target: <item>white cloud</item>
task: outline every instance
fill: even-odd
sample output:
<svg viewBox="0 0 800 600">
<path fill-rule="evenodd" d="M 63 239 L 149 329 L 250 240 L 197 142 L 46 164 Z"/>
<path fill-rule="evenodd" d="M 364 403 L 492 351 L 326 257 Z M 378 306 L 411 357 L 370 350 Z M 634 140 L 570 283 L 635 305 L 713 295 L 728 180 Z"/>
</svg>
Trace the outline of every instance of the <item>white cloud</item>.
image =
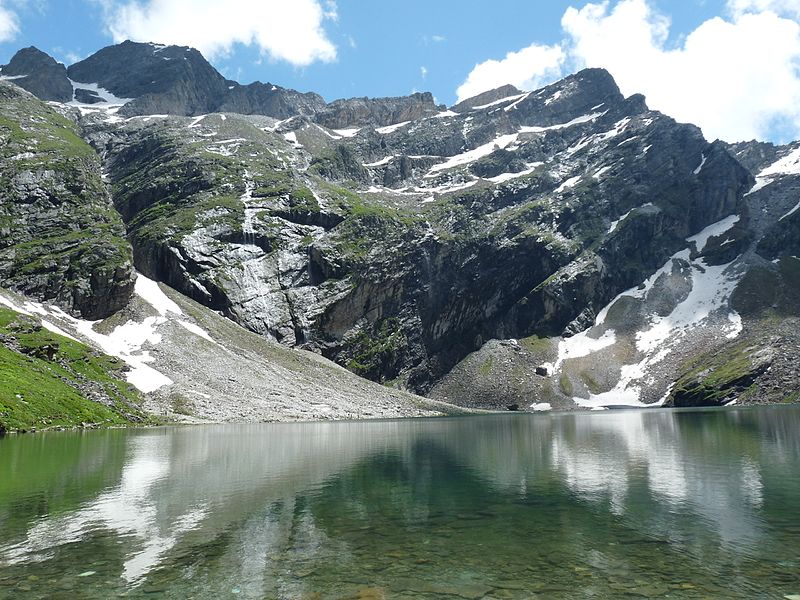
<svg viewBox="0 0 800 600">
<path fill-rule="evenodd" d="M 644 93 L 650 106 L 681 121 L 694 123 L 702 128 L 706 137 L 735 141 L 750 139 L 795 139 L 800 137 L 800 23 L 785 16 L 800 15 L 800 0 L 727 0 L 728 18 L 715 17 L 704 22 L 676 42 L 669 39 L 670 19 L 656 11 L 648 0 L 620 0 L 585 4 L 581 9 L 567 8 L 562 20 L 565 37 L 560 46 L 532 46 L 507 56 L 504 61 L 487 61 L 476 66 L 456 92 L 460 99 L 509 82 L 523 89 L 532 89 L 582 67 L 603 67 L 611 72 L 624 94 Z"/>
<path fill-rule="evenodd" d="M 535 43 L 517 52 L 509 52 L 503 60 L 490 60 L 477 64 L 469 74 L 467 78 L 457 89 L 458 102 L 480 93 L 509 83 L 521 89 L 534 89 L 550 79 L 559 75 L 566 56 L 563 50 L 560 46 L 539 45 Z"/>
<path fill-rule="evenodd" d="M 594 66 L 608 68 L 626 95 L 641 91 L 646 95 L 650 106 L 679 120 L 699 124 L 708 138 L 718 137 L 730 141 L 769 137 L 772 128 L 779 120 L 793 137 L 800 132 L 800 75 L 796 66 L 800 57 L 800 24 L 771 12 L 739 12 L 729 22 L 715 16 L 688 34 L 677 48 L 667 48 L 666 43 L 670 25 L 668 19 L 656 13 L 645 0 L 620 0 L 610 12 L 607 3 L 587 5 L 581 9 L 568 8 L 562 20 L 562 26 L 571 39 L 570 55 L 579 66 Z"/>
<path fill-rule="evenodd" d="M 19 27 L 16 14 L 12 11 L 0 4 L 0 42 L 5 42 L 13 40 L 19 32 Z"/>
<path fill-rule="evenodd" d="M 790 16 L 796 18 L 800 18 L 800 0 L 728 0 L 727 5 L 729 11 L 735 16 L 740 16 L 746 13 L 758 13 L 767 11 L 771 11 L 778 14 Z"/>
<path fill-rule="evenodd" d="M 446 37 L 441 35 L 432 35 L 431 38 L 432 41 L 437 43 L 441 43 L 445 41 L 446 41 Z"/>
<path fill-rule="evenodd" d="M 297 66 L 305 66 L 317 61 L 329 62 L 336 59 L 336 49 L 324 30 L 325 20 L 337 20 L 336 2 L 315 0 L 227 0 L 223 2 L 216 0 L 128 0 L 124 2 L 113 0 L 99 0 L 105 9 L 106 25 L 116 43 L 128 39 L 196 47 L 208 57 L 227 54 L 235 44 L 254 45 L 273 60 L 283 60 Z"/>
<path fill-rule="evenodd" d="M 426 79 L 428 74 L 428 70 L 427 67 L 423 66 L 420 67 L 420 72 L 422 79 Z"/>
</svg>

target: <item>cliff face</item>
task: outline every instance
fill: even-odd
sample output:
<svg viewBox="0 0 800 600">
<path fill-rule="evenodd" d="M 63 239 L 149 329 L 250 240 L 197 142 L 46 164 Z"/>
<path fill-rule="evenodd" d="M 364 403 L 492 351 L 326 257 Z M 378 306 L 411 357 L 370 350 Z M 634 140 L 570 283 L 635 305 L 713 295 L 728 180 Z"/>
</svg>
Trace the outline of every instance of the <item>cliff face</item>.
<svg viewBox="0 0 800 600">
<path fill-rule="evenodd" d="M 29 94 L 7 83 L 0 82 L 0 250 L 0 284 L 40 300 L 54 300 L 72 313 L 91 319 L 107 317 L 127 305 L 133 289 L 133 270 L 131 249 L 125 238 L 124 226 L 101 179 L 101 163 L 96 153 L 80 136 L 76 125 Z"/>
</svg>

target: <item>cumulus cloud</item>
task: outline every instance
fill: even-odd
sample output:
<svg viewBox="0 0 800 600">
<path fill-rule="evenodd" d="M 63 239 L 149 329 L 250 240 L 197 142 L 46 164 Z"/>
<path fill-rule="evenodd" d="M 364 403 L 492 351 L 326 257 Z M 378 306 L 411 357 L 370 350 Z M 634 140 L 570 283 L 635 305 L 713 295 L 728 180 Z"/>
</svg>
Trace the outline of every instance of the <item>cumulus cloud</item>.
<svg viewBox="0 0 800 600">
<path fill-rule="evenodd" d="M 800 0 L 728 0 L 727 5 L 729 11 L 735 16 L 740 16 L 746 13 L 771 11 L 778 14 L 790 16 L 796 18 L 800 18 Z"/>
<path fill-rule="evenodd" d="M 516 52 L 510 52 L 501 60 L 488 60 L 476 65 L 462 84 L 457 89 L 458 102 L 480 93 L 509 83 L 521 89 L 533 89 L 552 79 L 560 74 L 566 55 L 560 46 L 539 45 L 535 43 Z"/>
<path fill-rule="evenodd" d="M 0 2 L 0 42 L 4 42 L 13 40 L 19 32 L 19 27 L 17 18 L 15 13 L 5 7 Z"/>
<path fill-rule="evenodd" d="M 193 46 L 209 57 L 228 54 L 235 44 L 255 45 L 271 59 L 286 61 L 297 66 L 306 66 L 316 61 L 330 62 L 337 58 L 336 46 L 329 40 L 324 28 L 325 22 L 337 19 L 336 5 L 333 1 L 307 0 L 225 0 L 133 0 L 122 2 L 115 0 L 100 0 L 105 10 L 107 28 L 117 43 L 126 39 Z"/>
<path fill-rule="evenodd" d="M 543 47 L 534 45 L 517 53 L 511 53 L 502 61 L 487 61 L 476 66 L 457 92 L 459 99 L 509 82 L 523 89 L 532 89 L 582 67 L 602 67 L 610 70 L 625 96 L 638 92 L 646 94 L 649 106 L 682 121 L 698 124 L 707 137 L 735 141 L 749 139 L 786 139 L 800 136 L 800 23 L 788 17 L 800 14 L 800 0 L 727 0 L 727 18 L 715 17 L 704 22 L 676 43 L 670 41 L 670 19 L 655 10 L 649 0 L 620 0 L 589 3 L 579 9 L 570 7 L 562 16 L 564 39 L 546 69 L 539 53 Z M 531 48 L 535 49 L 531 56 L 523 55 Z"/>
<path fill-rule="evenodd" d="M 568 8 L 561 23 L 570 40 L 570 54 L 577 66 L 605 67 L 611 72 L 626 95 L 641 91 L 647 96 L 649 105 L 678 119 L 699 124 L 707 137 L 733 141 L 756 138 L 766 139 L 777 122 L 794 136 L 800 132 L 800 76 L 797 66 L 800 55 L 800 24 L 770 11 L 754 12 L 748 9 L 734 15 L 730 22 L 718 17 L 710 19 L 688 34 L 678 47 L 670 48 L 665 45 L 669 32 L 670 20 L 655 12 L 645 0 L 620 0 L 610 11 L 607 2 L 587 5 L 581 9 Z"/>
</svg>

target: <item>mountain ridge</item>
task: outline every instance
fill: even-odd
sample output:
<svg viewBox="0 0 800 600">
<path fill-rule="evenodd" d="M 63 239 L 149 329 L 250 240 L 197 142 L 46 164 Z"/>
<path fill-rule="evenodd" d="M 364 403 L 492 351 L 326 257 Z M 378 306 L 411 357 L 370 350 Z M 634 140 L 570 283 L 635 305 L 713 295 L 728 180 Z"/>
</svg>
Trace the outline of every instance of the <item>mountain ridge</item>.
<svg viewBox="0 0 800 600">
<path fill-rule="evenodd" d="M 213 112 L 235 112 L 241 114 L 261 114 L 281 119 L 303 115 L 312 116 L 319 113 L 320 122 L 336 128 L 368 124 L 384 126 L 434 113 L 438 110 L 430 93 L 419 93 L 404 97 L 370 99 L 364 98 L 339 99 L 329 103 L 313 92 L 303 93 L 268 83 L 256 82 L 246 85 L 226 79 L 194 48 L 126 41 L 102 49 L 85 59 L 66 67 L 45 53 L 33 47 L 19 51 L 0 72 L 15 78 L 16 83 L 44 100 L 71 102 L 75 97 L 72 90 L 84 89 L 80 85 L 98 86 L 115 97 L 128 100 L 119 113 L 128 116 L 163 114 L 197 116 Z"/>
<path fill-rule="evenodd" d="M 316 352 L 368 379 L 473 408 L 602 408 L 606 406 L 781 401 L 792 394 L 783 388 L 795 372 L 785 357 L 795 356 L 791 327 L 798 284 L 800 159 L 796 145 L 708 142 L 698 128 L 649 109 L 642 95 L 624 97 L 608 72 L 589 68 L 530 93 L 506 85 L 446 109 L 427 94 L 391 99 L 350 99 L 303 107 L 282 88 L 260 83 L 236 110 L 206 114 L 211 90 L 247 97 L 250 92 L 208 71 L 171 66 L 205 59 L 186 49 L 127 43 L 99 53 L 71 73 L 98 80 L 83 84 L 89 97 L 113 86 L 114 101 L 54 103 L 48 110 L 75 120 L 82 138 L 98 153 L 93 171 L 109 186 L 103 200 L 121 215 L 135 269 L 257 333 L 287 346 Z M 151 79 L 163 87 L 114 87 L 121 74 L 107 57 L 134 51 L 189 76 Z M 265 104 L 266 92 L 278 93 L 273 116 L 241 113 Z M 787 346 L 782 354 L 763 352 L 772 338 Z M 9 231 L 27 229 L 26 221 L 13 215 Z M 17 164 L 8 156 L 0 174 Z M 19 288 L 8 276 L 0 284 Z M 159 113 L 165 106 L 180 114 Z"/>
</svg>

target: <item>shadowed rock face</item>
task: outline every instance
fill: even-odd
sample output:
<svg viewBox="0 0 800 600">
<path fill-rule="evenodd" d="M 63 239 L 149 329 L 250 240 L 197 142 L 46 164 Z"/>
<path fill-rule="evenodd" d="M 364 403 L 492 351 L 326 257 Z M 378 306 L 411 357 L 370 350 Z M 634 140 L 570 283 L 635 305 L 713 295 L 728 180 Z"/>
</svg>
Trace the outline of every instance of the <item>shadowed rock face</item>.
<svg viewBox="0 0 800 600">
<path fill-rule="evenodd" d="M 436 105 L 431 93 L 425 92 L 403 97 L 368 99 L 370 98 L 357 98 L 334 101 L 318 112 L 314 118 L 319 124 L 332 129 L 343 129 L 348 127 L 371 126 L 378 127 L 410 121 L 415 121 L 435 114 L 446 108 Z"/>
<path fill-rule="evenodd" d="M 67 71 L 64 65 L 57 62 L 50 56 L 34 47 L 30 47 L 21 50 L 16 53 L 8 65 L 2 66 L 2 76 L 14 78 L 14 83 L 32 93 L 41 99 L 47 101 L 68 102 L 72 100 L 73 94 L 73 89 L 67 75 Z"/>
<path fill-rule="evenodd" d="M 312 115 L 324 108 L 326 104 L 322 97 L 314 93 L 302 93 L 267 83 L 254 82 L 248 85 L 231 85 L 222 102 L 216 109 L 220 112 L 229 112 L 249 115 L 254 114 L 266 115 L 279 119 L 284 119 L 299 115 Z"/>
<path fill-rule="evenodd" d="M 198 51 L 187 47 L 164 46 L 126 41 L 121 44 L 105 48 L 86 59 L 70 66 L 68 72 L 70 78 L 78 82 L 98 84 L 120 98 L 135 99 L 126 105 L 122 112 L 127 115 L 148 114 L 175 114 L 184 115 L 203 114 L 215 110 L 219 103 L 219 99 L 228 92 L 228 82 L 203 57 Z"/>
</svg>

